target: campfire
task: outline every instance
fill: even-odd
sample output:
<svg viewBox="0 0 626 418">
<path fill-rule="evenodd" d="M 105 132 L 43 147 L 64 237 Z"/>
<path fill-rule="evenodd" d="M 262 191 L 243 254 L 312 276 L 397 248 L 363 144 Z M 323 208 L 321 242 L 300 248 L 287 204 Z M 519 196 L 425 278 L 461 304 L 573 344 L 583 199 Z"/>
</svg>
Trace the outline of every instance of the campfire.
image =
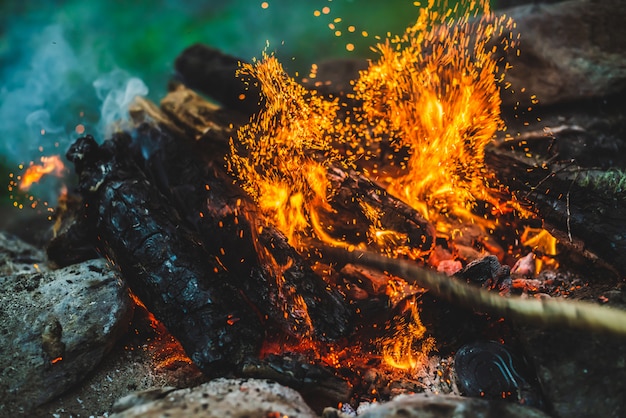
<svg viewBox="0 0 626 418">
<path fill-rule="evenodd" d="M 488 1 L 463 1 L 441 12 L 431 0 L 411 27 L 373 47 L 378 57 L 338 83 L 325 82 L 326 75 L 317 67 L 302 81 L 290 76 L 272 53 L 248 64 L 203 45 L 188 47 L 176 61 L 177 78 L 159 106 L 138 96 L 129 107 L 130 121 L 117 127 L 109 138 L 79 137 L 65 155 L 75 171 L 75 187 L 67 187 L 55 213 L 54 236 L 46 247 L 50 261 L 60 268 L 94 257 L 94 248 L 117 269 L 155 333 L 167 346 L 162 361 L 192 363 L 208 378 L 231 377 L 267 378 L 298 389 L 313 408 L 337 407 L 347 412 L 364 402 L 387 401 L 398 394 L 430 391 L 499 399 L 547 410 L 540 384 L 527 359 L 515 329 L 520 324 L 543 325 L 618 335 L 626 334 L 624 310 L 572 299 L 584 294 L 587 284 L 577 273 L 591 265 L 620 278 L 626 270 L 619 248 L 604 241 L 602 233 L 587 225 L 574 198 L 588 192 L 578 178 L 596 179 L 594 172 L 550 155 L 544 132 L 515 135 L 502 117 L 502 96 L 510 93 L 508 56 L 519 53 L 514 20 L 492 12 Z M 42 176 L 67 171 L 58 155 L 32 165 L 10 183 L 10 190 L 26 190 Z M 65 360 L 60 355 L 51 361 L 56 367 Z M 196 90 L 223 104 L 215 105 Z"/>
</svg>

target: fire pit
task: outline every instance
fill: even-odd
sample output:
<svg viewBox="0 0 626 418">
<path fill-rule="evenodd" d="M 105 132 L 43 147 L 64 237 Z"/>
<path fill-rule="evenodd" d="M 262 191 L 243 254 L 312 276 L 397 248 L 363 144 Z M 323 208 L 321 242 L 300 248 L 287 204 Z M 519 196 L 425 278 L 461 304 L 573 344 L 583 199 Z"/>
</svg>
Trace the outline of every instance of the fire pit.
<svg viewBox="0 0 626 418">
<path fill-rule="evenodd" d="M 592 353 L 605 353 L 608 358 L 590 378 L 597 383 L 601 373 L 623 363 L 626 354 L 619 344 L 626 332 L 621 286 L 626 268 L 622 254 L 626 248 L 623 167 L 601 161 L 612 134 L 623 127 L 624 106 L 582 112 L 575 103 L 566 108 L 571 119 L 563 122 L 560 107 L 543 107 L 542 122 L 553 129 L 542 131 L 526 121 L 538 99 L 531 92 L 528 105 L 511 104 L 508 95 L 522 101 L 508 81 L 510 62 L 517 54 L 519 42 L 513 19 L 492 13 L 487 2 L 464 2 L 445 13 L 422 8 L 416 23 L 403 34 L 378 45 L 376 62 L 329 62 L 298 83 L 271 54 L 249 64 L 200 44 L 186 49 L 176 61 L 177 77 L 159 106 L 138 96 L 129 107 L 130 119 L 106 139 L 80 136 L 65 154 L 73 165 L 78 185 L 62 196 L 55 214 L 54 236 L 47 244 L 48 261 L 61 269 L 102 255 L 114 266 L 133 298 L 136 324 L 154 339 L 150 348 L 166 366 L 186 372 L 189 384 L 224 378 L 267 379 L 297 390 L 315 411 L 330 416 L 354 414 L 358 407 L 413 393 L 440 394 L 503 400 L 525 417 L 544 412 L 561 416 L 572 410 L 571 395 L 556 386 L 568 363 L 551 364 L 553 354 L 577 361 Z M 60 322 L 48 321 L 43 336 L 48 370 L 60 371 L 71 361 Z M 26 189 L 40 176 L 61 170 L 60 158 L 48 158 L 28 168 L 10 187 Z M 466 401 L 452 396 L 405 401 L 415 409 Z M 624 404 L 611 396 L 613 386 L 602 385 L 612 414 L 623 412 Z M 593 134 L 598 118 L 615 121 L 603 140 Z M 174 389 L 164 389 L 145 396 L 164 400 Z M 199 395 L 177 393 L 184 403 Z M 561 7 L 589 7 L 582 0 Z M 222 103 L 212 104 L 192 88 Z M 499 408 L 485 401 L 474 408 Z"/>
</svg>

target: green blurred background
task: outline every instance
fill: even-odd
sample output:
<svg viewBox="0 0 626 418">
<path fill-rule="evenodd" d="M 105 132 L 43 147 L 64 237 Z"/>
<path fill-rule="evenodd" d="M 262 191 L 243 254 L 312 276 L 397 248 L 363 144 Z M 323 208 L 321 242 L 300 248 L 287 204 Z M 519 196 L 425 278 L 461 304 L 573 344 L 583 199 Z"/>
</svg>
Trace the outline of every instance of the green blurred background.
<svg viewBox="0 0 626 418">
<path fill-rule="evenodd" d="M 110 93 L 124 88 L 132 76 L 142 80 L 149 91 L 148 97 L 156 101 L 164 95 L 176 56 L 185 48 L 196 42 L 202 42 L 247 60 L 260 55 L 267 42 L 291 74 L 305 75 L 311 64 L 323 59 L 342 56 L 371 56 L 370 46 L 376 43 L 375 35 L 384 36 L 387 32 L 399 33 L 416 18 L 418 10 L 411 0 L 310 0 L 306 1 L 268 0 L 266 9 L 259 0 L 207 1 L 193 0 L 138 0 L 134 1 L 108 0 L 29 1 L 0 0 L 0 178 L 7 179 L 7 171 L 16 171 L 17 164 L 39 159 L 40 155 L 61 154 L 78 135 L 75 130 L 78 124 L 85 125 L 87 133 L 103 136 L 99 124 L 103 104 Z M 52 184 L 41 187 L 50 189 L 46 199 L 52 199 L 59 190 Z M 8 201 L 7 189 L 2 187 L 2 201 Z M 356 45 L 353 52 L 346 51 L 347 42 Z M 334 31 L 329 28 L 329 23 L 335 23 Z M 340 30 L 342 35 L 336 37 L 335 30 Z M 368 32 L 367 38 L 362 35 L 363 29 Z M 347 31 L 352 24 L 354 32 Z M 326 6 L 331 12 L 323 13 Z"/>
</svg>

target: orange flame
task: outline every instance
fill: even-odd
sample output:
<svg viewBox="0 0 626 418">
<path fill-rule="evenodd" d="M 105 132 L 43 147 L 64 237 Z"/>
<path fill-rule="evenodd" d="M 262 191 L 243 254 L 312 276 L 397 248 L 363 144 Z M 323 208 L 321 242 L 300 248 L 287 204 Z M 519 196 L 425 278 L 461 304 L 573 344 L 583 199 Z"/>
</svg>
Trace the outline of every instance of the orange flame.
<svg viewBox="0 0 626 418">
<path fill-rule="evenodd" d="M 534 228 L 526 227 L 523 232 L 520 238 L 522 245 L 529 247 L 537 251 L 542 255 L 539 257 L 535 258 L 535 270 L 537 273 L 541 271 L 544 265 L 555 267 L 559 265 L 554 258 L 557 254 L 557 239 L 551 235 L 548 231 L 542 228 Z"/>
<path fill-rule="evenodd" d="M 420 11 L 417 21 L 402 34 L 376 46 L 380 58 L 361 73 L 350 96 L 358 104 L 352 109 L 307 90 L 287 75 L 275 57 L 264 54 L 262 60 L 242 65 L 239 74 L 245 81 L 258 83 L 266 104 L 252 120 L 238 130 L 238 145 L 232 140 L 229 167 L 247 192 L 254 198 L 262 212 L 286 235 L 292 245 L 299 246 L 303 235 L 312 235 L 330 245 L 348 246 L 328 232 L 333 226 L 322 225 L 321 219 L 333 218 L 328 196 L 334 195 L 327 174 L 332 165 L 347 167 L 358 160 L 373 160 L 375 169 L 382 164 L 396 166 L 397 176 L 375 179 L 385 183 L 387 190 L 406 202 L 436 224 L 439 231 L 448 232 L 455 220 L 474 219 L 471 210 L 477 200 L 491 201 L 497 208 L 501 202 L 492 196 L 484 163 L 484 149 L 504 125 L 500 117 L 500 87 L 507 65 L 500 66 L 491 42 L 513 26 L 513 22 L 490 12 L 489 0 L 461 0 L 451 9 L 439 13 L 437 0 L 428 0 L 428 6 Z M 434 340 L 426 337 L 415 300 L 411 299 L 403 314 L 387 330 L 387 336 L 378 341 L 385 363 L 395 368 L 410 369 L 419 366 L 422 356 L 434 348 Z M 362 214 L 372 223 L 367 236 L 392 256 L 409 255 L 400 245 L 407 240 L 400 232 L 386 230 L 380 221 L 382 214 L 377 209 L 361 203 Z M 399 151 L 385 162 L 379 154 L 383 142 Z M 503 48 L 516 47 L 512 37 L 501 42 Z"/>
<path fill-rule="evenodd" d="M 439 220 L 442 214 L 464 215 L 477 199 L 487 199 L 489 194 L 485 179 L 484 148 L 504 125 L 500 117 L 500 101 L 499 90 L 497 61 L 489 44 L 495 34 L 501 33 L 505 24 L 512 25 L 503 18 L 496 18 L 490 11 L 488 1 L 460 2 L 443 14 L 434 10 L 435 0 L 430 0 L 427 8 L 422 9 L 415 24 L 402 35 L 377 46 L 380 59 L 362 73 L 355 86 L 356 98 L 363 101 L 362 136 L 379 143 L 391 137 L 397 150 L 406 150 L 407 156 L 400 163 L 401 175 L 386 179 L 389 191 L 404 200 L 433 221 Z M 451 16 L 458 13 L 458 5 L 466 6 L 465 14 L 453 22 Z M 481 17 L 474 21 L 468 20 L 472 16 L 476 17 L 480 12 Z"/>
<path fill-rule="evenodd" d="M 50 156 L 43 156 L 40 158 L 41 164 L 35 164 L 32 162 L 21 177 L 21 181 L 18 188 L 23 191 L 29 190 L 32 185 L 40 180 L 44 176 L 50 174 L 60 177 L 65 169 L 65 166 L 59 155 L 54 155 Z"/>
<path fill-rule="evenodd" d="M 296 243 L 296 235 L 305 232 L 310 223 L 309 214 L 320 208 L 327 208 L 327 197 L 328 181 L 325 174 L 330 164 L 339 160 L 339 155 L 331 146 L 328 135 L 333 125 L 338 106 L 337 101 L 329 101 L 307 90 L 287 75 L 275 57 L 265 55 L 262 61 L 244 65 L 238 73 L 244 78 L 249 77 L 258 81 L 266 101 L 266 106 L 256 119 L 245 125 L 238 132 L 239 142 L 244 149 L 237 147 L 231 142 L 231 167 L 248 193 L 257 200 L 260 207 L 286 235 L 291 243 Z"/>
</svg>

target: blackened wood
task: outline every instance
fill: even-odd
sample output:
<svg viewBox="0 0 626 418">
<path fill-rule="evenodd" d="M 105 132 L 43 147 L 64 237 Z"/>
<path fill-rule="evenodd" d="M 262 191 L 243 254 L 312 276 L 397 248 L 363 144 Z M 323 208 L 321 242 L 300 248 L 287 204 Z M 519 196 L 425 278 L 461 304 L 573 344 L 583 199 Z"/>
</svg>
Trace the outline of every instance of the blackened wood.
<svg viewBox="0 0 626 418">
<path fill-rule="evenodd" d="M 236 76 L 241 60 L 235 57 L 225 54 L 218 50 L 201 44 L 195 44 L 182 52 L 175 61 L 175 68 L 180 78 L 184 84 L 205 94 L 228 107 L 249 115 L 258 111 L 261 107 L 261 99 L 259 87 L 252 82 L 246 83 Z"/>
<path fill-rule="evenodd" d="M 55 267 L 63 267 L 100 257 L 99 256 L 93 244 L 96 236 L 96 232 L 93 223 L 85 218 L 85 212 L 81 210 L 76 209 L 67 214 L 72 218 L 67 220 L 64 229 L 62 230 L 47 243 L 46 250 L 48 259 Z"/>
<path fill-rule="evenodd" d="M 80 195 L 68 193 L 60 197 L 54 215 L 54 225 L 52 229 L 53 235 L 45 247 L 49 263 L 56 267 L 63 267 L 100 257 L 95 248 L 94 243 L 97 235 L 94 224 L 91 220 L 87 218 L 84 209 L 84 204 Z"/>
<path fill-rule="evenodd" d="M 181 137 L 175 137 L 162 126 L 144 124 L 135 131 L 135 144 L 144 148 L 135 150 L 135 156 L 149 155 L 145 161 L 147 172 L 151 174 L 164 192 L 170 196 L 178 211 L 195 230 L 209 252 L 216 255 L 218 261 L 228 271 L 233 282 L 268 320 L 267 327 L 276 327 L 283 333 L 300 338 L 312 336 L 322 340 L 327 339 L 333 340 L 344 336 L 351 331 L 352 310 L 347 305 L 342 295 L 314 272 L 309 264 L 287 241 L 285 236 L 263 219 L 249 199 L 221 169 L 222 162 L 220 152 L 213 156 L 210 149 L 202 148 L 200 144 Z"/>
<path fill-rule="evenodd" d="M 626 272 L 626 199 L 623 193 L 615 193 L 590 184 L 584 185 L 582 180 L 588 170 L 577 166 L 572 163 L 542 163 L 520 155 L 515 152 L 492 148 L 486 151 L 485 163 L 493 170 L 500 181 L 516 193 L 519 198 L 533 208 L 564 244 L 569 244 L 582 252 L 588 250 L 613 266 L 623 274 Z"/>
<path fill-rule="evenodd" d="M 256 355 L 264 335 L 262 327 L 256 314 L 233 284 L 228 272 L 220 265 L 215 256 L 202 247 L 199 238 L 187 230 L 170 203 L 144 176 L 134 163 L 128 159 L 130 137 L 120 135 L 98 147 L 92 137 L 80 138 L 72 145 L 66 157 L 73 162 L 80 177 L 79 189 L 85 200 L 87 216 L 95 222 L 101 251 L 119 268 L 133 291 L 179 341 L 194 363 L 207 375 L 222 375 L 249 357 Z"/>
</svg>

